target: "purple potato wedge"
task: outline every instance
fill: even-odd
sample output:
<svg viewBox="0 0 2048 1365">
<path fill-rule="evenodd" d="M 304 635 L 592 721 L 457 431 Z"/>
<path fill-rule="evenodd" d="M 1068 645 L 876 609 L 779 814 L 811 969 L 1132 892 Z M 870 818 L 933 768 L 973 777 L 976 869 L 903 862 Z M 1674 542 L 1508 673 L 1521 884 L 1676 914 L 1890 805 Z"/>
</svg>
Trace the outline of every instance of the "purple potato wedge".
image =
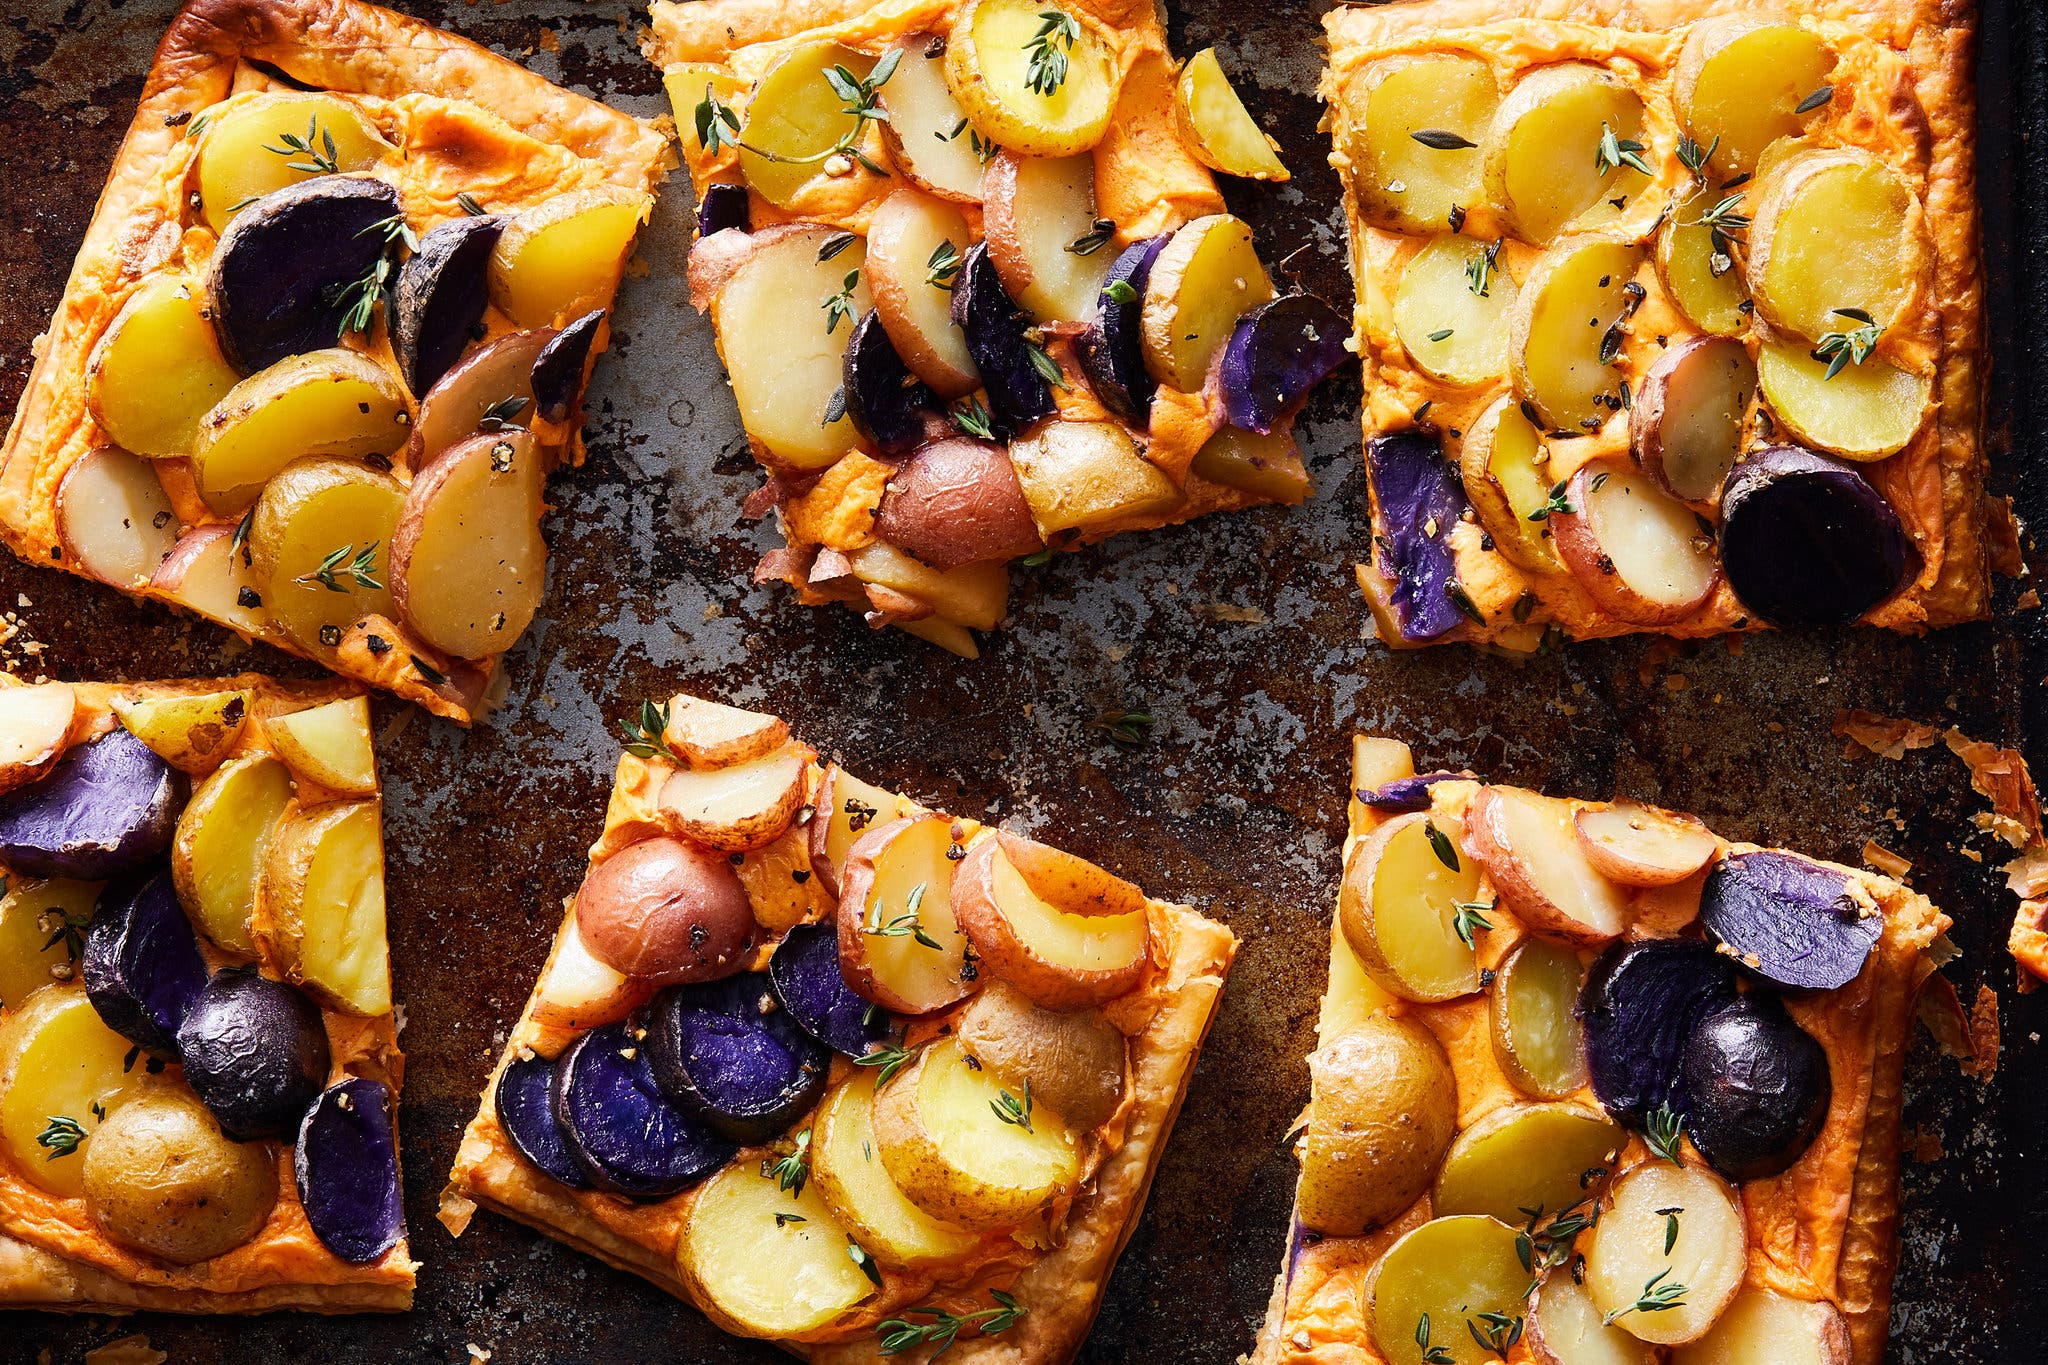
<svg viewBox="0 0 2048 1365">
<path fill-rule="evenodd" d="M 738 1151 L 737 1145 L 715 1134 L 665 1096 L 656 1083 L 643 1041 L 635 1036 L 645 1026 L 638 1021 L 604 1026 L 582 1035 L 557 1059 L 551 1097 L 556 1117 L 568 1141 L 569 1149 L 593 1185 L 604 1191 L 640 1199 L 660 1198 L 689 1188 L 726 1164 Z"/>
<path fill-rule="evenodd" d="M 744 185 L 726 182 L 707 185 L 698 205 L 698 230 L 700 238 L 725 230 L 735 230 L 743 233 L 751 231 L 751 212 L 748 190 Z"/>
<path fill-rule="evenodd" d="M 924 441 L 930 415 L 942 414 L 945 406 L 939 396 L 909 370 L 881 323 L 878 311 L 871 308 L 854 328 L 843 355 L 843 396 L 846 413 L 858 431 L 885 455 L 902 457 Z"/>
<path fill-rule="evenodd" d="M 1141 430 L 1148 428 L 1150 407 L 1158 385 L 1145 366 L 1142 337 L 1142 304 L 1152 264 L 1170 239 L 1170 234 L 1140 240 L 1125 248 L 1112 265 L 1097 298 L 1097 312 L 1076 342 L 1076 355 L 1084 375 L 1103 406 Z"/>
<path fill-rule="evenodd" d="M 662 1092 L 716 1133 L 739 1143 L 760 1142 L 782 1131 L 821 1099 L 830 1073 L 830 1051 L 777 1005 L 765 973 L 749 973 L 715 982 L 667 988 L 649 1004 L 645 1049 Z"/>
<path fill-rule="evenodd" d="M 590 1182 L 569 1148 L 567 1137 L 556 1118 L 551 1100 L 555 1063 L 538 1055 L 515 1059 L 502 1072 L 493 1098 L 497 1120 L 514 1147 L 527 1162 L 552 1179 L 572 1189 L 590 1189 Z"/>
<path fill-rule="evenodd" d="M 770 988 L 779 1004 L 797 1024 L 817 1040 L 842 1055 L 858 1058 L 889 1037 L 892 1025 L 888 1012 L 857 993 L 847 982 L 841 967 L 836 927 L 830 922 L 794 927 L 772 954 L 768 970 Z"/>
<path fill-rule="evenodd" d="M 1439 770 L 1395 779 L 1377 788 L 1359 790 L 1356 795 L 1361 804 L 1373 809 L 1388 812 L 1409 813 L 1428 809 L 1431 804 L 1430 788 L 1437 783 L 1452 780 L 1471 780 L 1472 774 Z"/>
<path fill-rule="evenodd" d="M 1778 1174 L 1793 1165 L 1811 1144 L 1826 1119 L 1832 1096 L 1827 1054 L 1823 1046 L 1794 1021 L 1774 993 L 1753 989 L 1700 1021 L 1684 1051 L 1679 1081 L 1686 1100 L 1686 1131 L 1705 1160 L 1728 1179 L 1741 1183 Z"/>
<path fill-rule="evenodd" d="M 1437 639 L 1468 619 L 1452 594 L 1464 592 L 1456 578 L 1456 561 L 1448 542 L 1451 530 L 1470 507 L 1459 476 L 1443 459 L 1440 438 L 1430 429 L 1411 428 L 1373 438 L 1367 445 L 1367 463 L 1379 528 L 1376 562 L 1379 572 L 1394 582 L 1388 601 L 1403 639 L 1413 644 Z"/>
<path fill-rule="evenodd" d="M 1861 472 L 1848 463 L 1795 446 L 1775 446 L 1753 453 L 1737 464 L 1722 487 L 1719 549 L 1728 584 L 1743 605 L 1765 620 L 1782 628 L 1849 624 L 1897 592 L 1919 566 L 1919 557 L 1893 508 Z"/>
<path fill-rule="evenodd" d="M 124 728 L 118 728 L 69 752 L 43 777 L 0 798 L 0 861 L 21 875 L 108 882 L 150 868 L 169 848 L 189 790 L 189 780 Z"/>
<path fill-rule="evenodd" d="M 322 1091 L 307 1112 L 299 1128 L 294 1155 L 294 1172 L 298 1196 L 312 1230 L 326 1248 L 347 1263 L 361 1265 L 376 1261 L 406 1236 L 389 1087 L 377 1080 L 351 1076 Z"/>
<path fill-rule="evenodd" d="M 209 267 L 208 286 L 217 338 L 230 365 L 249 375 L 290 356 L 337 345 L 356 295 L 350 287 L 372 277 L 389 244 L 381 225 L 402 211 L 397 189 L 381 181 L 361 175 L 327 175 L 304 180 L 262 197 L 236 216 L 218 242 Z"/>
<path fill-rule="evenodd" d="M 1786 988 L 1825 990 L 1839 988 L 1857 977 L 1882 933 L 1882 916 L 1850 895 L 1847 875 L 1797 855 L 1772 850 L 1733 854 L 1711 869 L 1701 892 L 1700 919 L 1706 930 L 1751 974 Z"/>
<path fill-rule="evenodd" d="M 991 425 L 997 438 L 1007 440 L 1037 420 L 1050 416 L 1056 411 L 1050 383 L 1033 362 L 1033 347 L 1025 337 L 1027 320 L 1004 289 L 984 241 L 969 250 L 955 280 L 950 318 L 962 331 L 969 354 L 987 391 Z"/>
<path fill-rule="evenodd" d="M 890 476 L 873 526 L 877 534 L 920 561 L 943 572 L 965 564 L 1009 559 L 1044 548 L 1015 468 L 1005 447 L 965 436 L 953 436 L 922 446 Z"/>
<path fill-rule="evenodd" d="M 1734 1001 L 1738 992 L 1735 964 L 1704 942 L 1691 939 L 1654 939 L 1612 946 L 1591 967 L 1576 1007 L 1585 1030 L 1586 1056 L 1593 1092 L 1612 1117 L 1641 1132 L 1660 1105 L 1682 1113 L 1686 1102 L 1680 1083 L 1682 1057 L 1699 1020 Z"/>
<path fill-rule="evenodd" d="M 207 983 L 208 970 L 191 923 L 178 897 L 167 865 L 143 881 L 116 883 L 101 892 L 85 935 L 80 968 L 87 994 L 99 1018 L 111 1029 L 160 1057 L 176 1058 L 178 1029 Z"/>
<path fill-rule="evenodd" d="M 1331 305 L 1311 294 L 1287 294 L 1258 306 L 1239 319 L 1225 348 L 1219 376 L 1228 420 L 1241 429 L 1262 435 L 1271 433 L 1286 414 L 1294 409 L 1311 390 L 1347 361 L 1350 328 Z"/>
<path fill-rule="evenodd" d="M 259 975 L 253 968 L 230 968 L 216 973 L 187 1010 L 176 1039 L 186 1081 L 229 1137 L 241 1142 L 293 1133 L 328 1079 L 331 1057 L 323 1015 L 311 999 L 292 985 Z"/>
<path fill-rule="evenodd" d="M 567 324 L 545 344 L 533 362 L 530 379 L 539 413 L 549 421 L 565 420 L 584 388 L 591 353 L 599 327 L 606 317 L 606 309 L 595 309 Z"/>
<path fill-rule="evenodd" d="M 458 361 L 471 341 L 482 339 L 481 321 L 488 304 L 490 258 L 506 221 L 501 215 L 454 218 L 420 235 L 418 248 L 398 271 L 389 302 L 389 336 L 402 378 L 413 395 L 424 395 Z"/>
</svg>

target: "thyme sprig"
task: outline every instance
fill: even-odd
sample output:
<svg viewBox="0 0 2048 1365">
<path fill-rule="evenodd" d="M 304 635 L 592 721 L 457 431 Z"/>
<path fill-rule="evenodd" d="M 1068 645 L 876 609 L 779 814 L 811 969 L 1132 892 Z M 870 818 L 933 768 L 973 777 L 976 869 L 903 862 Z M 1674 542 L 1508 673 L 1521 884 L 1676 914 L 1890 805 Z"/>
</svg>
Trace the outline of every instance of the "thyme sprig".
<svg viewBox="0 0 2048 1365">
<path fill-rule="evenodd" d="M 1431 849 L 1438 861 L 1452 872 L 1459 872 L 1461 866 L 1456 849 L 1447 835 L 1429 820 L 1425 820 L 1424 830 Z"/>
<path fill-rule="evenodd" d="M 687 766 L 685 759 L 666 741 L 665 732 L 670 722 L 671 706 L 666 703 L 659 705 L 650 700 L 643 700 L 638 713 L 621 720 L 620 725 L 626 741 L 624 746 L 627 753 L 645 760 L 664 759 L 679 766 Z"/>
<path fill-rule="evenodd" d="M 949 415 L 955 426 L 968 435 L 984 440 L 992 440 L 994 436 L 993 425 L 987 408 L 979 397 L 971 397 L 949 409 Z"/>
<path fill-rule="evenodd" d="M 1704 148 L 1689 136 L 1681 135 L 1677 145 L 1677 154 L 1681 162 L 1696 179 L 1704 179 L 1705 173 L 1704 168 L 1718 147 L 1720 139 L 1718 135 Z"/>
<path fill-rule="evenodd" d="M 1524 1321 L 1521 1315 L 1510 1315 L 1488 1310 L 1467 1318 L 1468 1330 L 1476 1342 L 1484 1349 L 1504 1358 L 1521 1339 L 1524 1331 Z"/>
<path fill-rule="evenodd" d="M 811 1129 L 805 1128 L 796 1135 L 793 1149 L 778 1159 L 762 1158 L 761 1176 L 776 1180 L 778 1189 L 800 1198 L 810 1176 L 809 1150 L 811 1143 Z"/>
<path fill-rule="evenodd" d="M 1412 131 L 1410 135 L 1412 139 L 1431 149 L 1443 151 L 1471 149 L 1479 145 L 1452 131 L 1429 128 Z"/>
<path fill-rule="evenodd" d="M 920 1345 L 937 1345 L 930 1358 L 935 1359 L 949 1349 L 963 1330 L 974 1327 L 982 1337 L 996 1335 L 1010 1328 L 1028 1311 L 1008 1292 L 992 1288 L 989 1295 L 997 1307 L 957 1316 L 948 1311 L 930 1306 L 904 1309 L 903 1316 L 886 1319 L 878 1325 L 880 1354 L 893 1355 Z"/>
<path fill-rule="evenodd" d="M 338 580 L 342 577 L 351 578 L 357 586 L 379 591 L 384 585 L 374 577 L 376 541 L 370 541 L 359 552 L 351 542 L 329 552 L 314 570 L 298 576 L 294 581 L 307 586 L 319 585 L 332 592 L 345 593 L 350 589 Z"/>
<path fill-rule="evenodd" d="M 1497 259 L 1504 243 L 1504 237 L 1497 237 L 1493 243 L 1485 248 L 1482 254 L 1474 257 L 1466 263 L 1465 271 L 1470 292 L 1479 297 L 1489 297 L 1491 273 L 1497 268 Z"/>
<path fill-rule="evenodd" d="M 401 214 L 394 214 L 362 228 L 355 235 L 360 237 L 375 232 L 384 235 L 383 248 L 364 274 L 345 287 L 336 300 L 345 309 L 337 334 L 337 340 L 351 332 L 367 333 L 372 326 L 376 310 L 398 265 L 395 252 L 401 246 L 410 251 L 418 251 L 418 237 Z"/>
<path fill-rule="evenodd" d="M 1422 1359 L 1426 1365 L 1456 1365 L 1455 1358 L 1447 1346 L 1431 1343 L 1432 1334 L 1429 1313 L 1423 1312 L 1419 1318 L 1413 1339 L 1422 1352 Z"/>
<path fill-rule="evenodd" d="M 1542 522 L 1557 514 L 1572 515 L 1577 510 L 1568 499 L 1568 481 L 1560 480 L 1550 488 L 1546 502 L 1528 514 L 1526 520 L 1533 522 Z"/>
<path fill-rule="evenodd" d="M 1654 176 L 1654 171 L 1642 154 L 1647 150 L 1645 144 L 1635 140 L 1618 137 L 1609 124 L 1603 122 L 1601 135 L 1596 151 L 1596 173 L 1602 174 L 1627 166 L 1647 176 Z"/>
<path fill-rule="evenodd" d="M 38 915 L 37 927 L 49 934 L 40 951 L 47 952 L 62 942 L 71 963 L 75 966 L 83 955 L 83 934 L 90 921 L 90 913 L 75 919 L 60 907 L 53 906 Z"/>
<path fill-rule="evenodd" d="M 1027 1077 L 1021 1100 L 1005 1088 L 1000 1088 L 996 1099 L 990 1101 L 990 1107 L 1000 1121 L 1023 1128 L 1027 1132 L 1033 1132 L 1033 1099 L 1031 1083 Z"/>
<path fill-rule="evenodd" d="M 934 132 L 934 137 L 942 141 L 953 141 L 965 134 L 969 140 L 970 148 L 984 166 L 1002 149 L 991 139 L 986 138 L 973 128 L 969 119 L 963 115 L 949 133 Z"/>
<path fill-rule="evenodd" d="M 280 134 L 281 146 L 265 146 L 266 150 L 285 157 L 304 156 L 308 161 L 286 161 L 287 168 L 311 175 L 339 173 L 337 146 L 331 129 L 321 128 L 316 117 L 309 118 L 307 131 L 304 137 L 289 133 Z"/>
<path fill-rule="evenodd" d="M 1644 1136 L 1645 1143 L 1654 1155 L 1676 1165 L 1683 1165 L 1681 1117 L 1668 1102 L 1660 1104 L 1647 1115 Z"/>
<path fill-rule="evenodd" d="M 1454 902 L 1454 931 L 1467 948 L 1476 948 L 1475 932 L 1491 931 L 1494 927 L 1486 917 L 1487 913 L 1495 909 L 1496 902 Z"/>
<path fill-rule="evenodd" d="M 1055 95 L 1069 75 L 1069 55 L 1081 36 L 1079 24 L 1073 17 L 1057 8 L 1039 13 L 1040 27 L 1027 45 L 1026 87 L 1044 97 Z"/>
<path fill-rule="evenodd" d="M 929 255 L 927 261 L 926 282 L 936 288 L 951 290 L 964 263 L 951 240 L 942 240 Z"/>
<path fill-rule="evenodd" d="M 826 299 L 821 306 L 826 314 L 826 323 L 828 336 L 834 333 L 842 321 L 852 322 L 854 318 L 854 308 L 851 296 L 860 283 L 860 271 L 856 269 L 847 272 L 843 279 L 841 289 Z"/>
<path fill-rule="evenodd" d="M 1636 1301 L 1626 1307 L 1603 1314 L 1603 1325 L 1610 1325 L 1632 1312 L 1648 1313 L 1673 1310 L 1684 1306 L 1684 1296 L 1688 1291 L 1688 1286 L 1678 1282 L 1662 1283 L 1671 1272 L 1668 1266 L 1647 1281 Z"/>
<path fill-rule="evenodd" d="M 45 1159 L 51 1161 L 74 1154 L 89 1134 L 76 1119 L 62 1115 L 49 1115 L 47 1119 L 47 1125 L 36 1139 L 39 1145 L 50 1149 Z"/>
<path fill-rule="evenodd" d="M 1091 728 L 1101 730 L 1117 747 L 1129 749 L 1140 747 L 1148 741 L 1151 728 L 1157 724 L 1156 718 L 1148 712 L 1116 708 L 1110 708 L 1103 711 L 1091 724 Z"/>
<path fill-rule="evenodd" d="M 1116 226 L 1112 219 L 1098 218 L 1091 221 L 1090 230 L 1077 238 L 1065 248 L 1071 253 L 1083 256 L 1089 255 L 1100 249 L 1114 237 Z"/>
<path fill-rule="evenodd" d="M 936 951 L 943 951 L 942 945 L 928 934 L 922 926 L 919 912 L 928 887 L 925 883 L 920 883 L 908 894 L 905 912 L 884 922 L 880 920 L 879 913 L 872 915 L 868 924 L 862 931 L 868 935 L 882 937 L 911 937 L 917 944 Z"/>
<path fill-rule="evenodd" d="M 1854 329 L 1831 331 L 1822 335 L 1811 353 L 1811 358 L 1828 363 L 1824 378 L 1831 381 L 1850 363 L 1861 365 L 1875 350 L 1882 328 L 1867 311 L 1859 308 L 1835 308 L 1829 316 L 1840 316 L 1862 324 Z"/>
<path fill-rule="evenodd" d="M 877 1067 L 876 1086 L 884 1085 L 904 1066 L 908 1064 L 914 1054 L 897 1044 L 890 1044 L 851 1060 L 855 1066 Z"/>
</svg>

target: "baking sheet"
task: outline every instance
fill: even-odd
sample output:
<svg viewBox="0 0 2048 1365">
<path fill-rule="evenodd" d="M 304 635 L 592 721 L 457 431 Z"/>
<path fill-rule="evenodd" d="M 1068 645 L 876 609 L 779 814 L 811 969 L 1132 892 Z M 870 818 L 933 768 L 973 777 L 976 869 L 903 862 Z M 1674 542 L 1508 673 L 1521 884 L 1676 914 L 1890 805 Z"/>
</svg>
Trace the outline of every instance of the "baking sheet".
<svg viewBox="0 0 2048 1365">
<path fill-rule="evenodd" d="M 410 1061 L 401 1119 L 414 1254 L 423 1262 L 416 1310 L 405 1317 L 228 1321 L 0 1314 L 0 1358 L 70 1362 L 111 1338 L 141 1330 L 174 1361 L 347 1360 L 524 1362 L 677 1360 L 733 1365 L 785 1359 L 764 1346 L 724 1338 L 690 1310 L 634 1280 L 487 1213 L 457 1242 L 433 1219 L 436 1197 L 483 1078 L 530 985 L 601 820 L 621 714 L 682 686 L 773 710 L 864 775 L 967 815 L 1013 821 L 1231 923 L 1245 945 L 1146 1213 L 1116 1273 L 1084 1361 L 1227 1365 L 1250 1347 L 1282 1245 L 1293 1171 L 1280 1140 L 1302 1105 L 1341 839 L 1349 732 L 1369 728 L 1410 740 L 1422 761 L 1594 798 L 1619 792 L 1698 812 L 1724 832 L 1856 862 L 1869 838 L 1913 861 L 1910 880 L 1950 910 L 1963 956 L 1947 970 L 1967 1000 L 1988 983 L 2004 1012 L 2005 1060 L 1989 1085 L 1967 1079 L 1921 1035 L 1910 1062 L 1903 1254 L 1894 1312 L 1893 1361 L 2014 1365 L 2043 1359 L 2038 1285 L 2048 1278 L 2048 1086 L 2040 1082 L 2047 997 L 2017 995 L 2002 946 L 2010 912 L 1961 767 L 1938 746 L 1896 763 L 1846 759 L 1829 725 L 1845 706 L 1910 716 L 2022 747 L 2048 773 L 2038 612 L 1915 641 L 1849 631 L 1672 650 L 1644 640 L 1593 644 L 1522 662 L 1451 648 L 1395 656 L 1372 641 L 1349 568 L 1367 537 L 1355 374 L 1325 385 L 1300 426 L 1318 490 L 1304 509 L 1269 508 L 1121 541 L 1018 575 L 1014 619 L 973 664 L 746 582 L 773 533 L 736 515 L 757 480 L 704 323 L 682 301 L 683 182 L 678 178 L 646 238 L 593 393 L 588 466 L 554 483 L 548 602 L 510 665 L 510 704 L 470 733 L 380 700 L 395 967 Z M 12 409 L 172 5 L 166 0 L 7 0 L 0 39 L 0 401 Z M 1980 158 L 1995 343 L 1993 445 L 2000 487 L 2040 509 L 2048 296 L 2048 37 L 2022 0 L 1995 0 L 1983 15 Z M 1176 53 L 1213 45 L 1297 177 L 1286 187 L 1226 186 L 1270 262 L 1292 254 L 1301 283 L 1343 304 L 1342 224 L 1315 103 L 1320 4 L 1190 0 L 1171 11 Z M 0 565 L 0 603 L 44 649 L 25 668 L 67 678 L 201 675 L 250 667 L 306 676 L 309 666 L 155 607 L 8 559 Z M 400 6 L 637 114 L 665 113 L 656 73 L 636 55 L 642 11 L 622 3 L 429 1 Z M 1114 707 L 1156 716 L 1149 743 L 1125 751 L 1095 724 Z"/>
</svg>

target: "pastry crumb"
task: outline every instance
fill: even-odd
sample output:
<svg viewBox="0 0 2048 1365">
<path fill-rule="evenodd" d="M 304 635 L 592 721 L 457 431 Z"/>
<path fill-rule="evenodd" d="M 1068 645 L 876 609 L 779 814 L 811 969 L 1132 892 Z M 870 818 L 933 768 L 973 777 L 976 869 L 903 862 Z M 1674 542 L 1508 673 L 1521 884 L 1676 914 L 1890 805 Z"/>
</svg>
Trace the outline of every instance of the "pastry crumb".
<svg viewBox="0 0 2048 1365">
<path fill-rule="evenodd" d="M 161 1365 L 169 1359 L 167 1353 L 152 1347 L 147 1336 L 142 1333 L 112 1340 L 86 1353 L 84 1359 L 87 1365 Z"/>
</svg>

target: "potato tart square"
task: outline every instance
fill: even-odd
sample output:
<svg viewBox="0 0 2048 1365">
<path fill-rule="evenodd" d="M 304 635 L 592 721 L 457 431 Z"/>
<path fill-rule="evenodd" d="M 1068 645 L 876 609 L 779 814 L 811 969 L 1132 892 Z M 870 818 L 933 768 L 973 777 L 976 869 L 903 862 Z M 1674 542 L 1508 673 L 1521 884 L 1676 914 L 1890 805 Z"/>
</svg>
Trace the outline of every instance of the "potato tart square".
<svg viewBox="0 0 2048 1365">
<path fill-rule="evenodd" d="M 756 581 L 786 581 L 806 605 L 838 602 L 970 658 L 1008 611 L 1008 563 L 1222 511 L 1304 500 L 1310 483 L 1290 429 L 1304 393 L 1344 361 L 1342 317 L 1322 300 L 1276 291 L 1244 222 L 1228 213 L 1211 170 L 1272 181 L 1288 178 L 1273 146 L 1242 106 L 1211 50 L 1177 65 L 1154 0 L 837 0 L 794 6 L 779 0 L 655 1 L 648 56 L 663 67 L 700 210 L 689 266 L 691 303 L 709 313 L 753 454 L 769 476 L 747 513 L 777 512 L 786 544 L 761 560 Z"/>
<path fill-rule="evenodd" d="M 1375 545 L 1357 575 L 1387 643 L 1491 642 L 1513 647 L 1637 632 L 1694 637 L 1744 629 L 1862 623 L 1913 632 L 1985 616 L 1993 529 L 2006 511 L 1984 497 L 1985 313 L 1974 170 L 1973 7 L 1922 0 L 1806 0 L 1764 13 L 1740 0 L 1429 0 L 1331 12 L 1323 88 L 1350 228 Z"/>
<path fill-rule="evenodd" d="M 0 537 L 20 556 L 181 607 L 465 723 L 485 704 L 497 666 L 539 607 L 546 550 L 538 530 L 544 479 L 563 462 L 580 463 L 581 398 L 594 357 L 609 345 L 609 308 L 634 236 L 671 155 L 653 127 L 563 90 L 467 41 L 358 0 L 190 0 L 167 31 L 0 455 Z"/>
<path fill-rule="evenodd" d="M 1920 988 L 1933 977 L 1949 919 L 1920 894 L 1877 874 L 1723 839 L 1694 818 L 1633 803 L 1558 799 L 1445 771 L 1418 775 L 1404 743 L 1357 736 L 1345 861 L 1302 1138 L 1293 1232 L 1254 1359 L 1258 1365 L 1342 1361 L 1478 1365 L 1521 1341 L 1533 1360 L 1873 1365 L 1883 1359 L 1896 1238 L 1902 1076 Z"/>
<path fill-rule="evenodd" d="M 867 784 L 793 737 L 781 719 L 685 695 L 644 708 L 619 763 L 605 825 L 534 991 L 484 1091 L 443 1195 L 441 1220 L 459 1236 L 478 1206 L 496 1210 L 688 1300 L 728 1333 L 766 1339 L 812 1362 L 871 1362 L 926 1343 L 968 1360 L 1069 1361 L 1087 1336 L 1115 1260 L 1134 1227 L 1237 945 L 1229 929 L 1066 853 Z"/>
<path fill-rule="evenodd" d="M 79 1312 L 257 1313 L 284 1309 L 336 1312 L 408 1309 L 414 1281 L 400 1197 L 396 1117 L 402 1074 L 385 939 L 381 808 L 365 692 L 350 683 L 286 683 L 245 675 L 217 680 L 123 684 L 0 681 L 0 1271 L 0 1306 Z"/>
</svg>

